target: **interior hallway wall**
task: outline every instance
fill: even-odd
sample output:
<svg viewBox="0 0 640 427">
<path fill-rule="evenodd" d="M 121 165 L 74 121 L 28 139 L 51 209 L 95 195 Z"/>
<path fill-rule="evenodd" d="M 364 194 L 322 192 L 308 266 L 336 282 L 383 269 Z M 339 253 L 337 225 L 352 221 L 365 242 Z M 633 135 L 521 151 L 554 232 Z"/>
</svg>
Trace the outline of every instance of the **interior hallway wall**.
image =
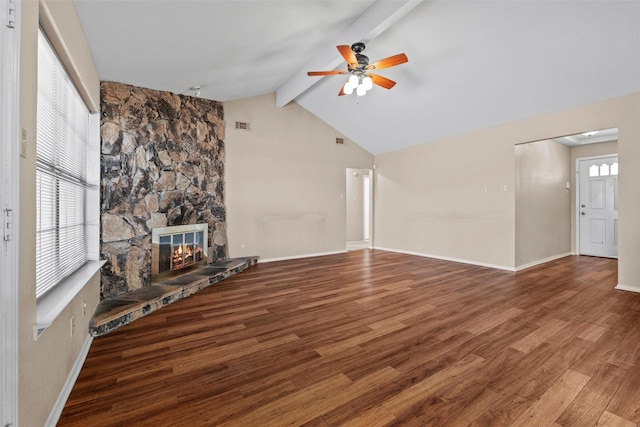
<svg viewBox="0 0 640 427">
<path fill-rule="evenodd" d="M 347 167 L 360 168 L 372 168 L 374 156 L 295 103 L 280 108 L 275 105 L 275 93 L 224 103 L 226 128 L 225 145 L 226 157 L 225 168 L 228 248 L 230 256 L 257 255 L 263 260 L 297 257 L 345 251 L 346 234 L 345 171 Z M 235 121 L 249 123 L 249 130 L 235 129 Z M 336 144 L 336 138 L 344 138 L 344 144 Z"/>
<path fill-rule="evenodd" d="M 515 190 L 515 264 L 517 268 L 570 253 L 570 242 L 571 230 L 570 209 L 571 189 L 566 187 L 570 180 L 570 148 L 551 140 L 543 140 L 515 146 L 516 175 Z"/>
</svg>

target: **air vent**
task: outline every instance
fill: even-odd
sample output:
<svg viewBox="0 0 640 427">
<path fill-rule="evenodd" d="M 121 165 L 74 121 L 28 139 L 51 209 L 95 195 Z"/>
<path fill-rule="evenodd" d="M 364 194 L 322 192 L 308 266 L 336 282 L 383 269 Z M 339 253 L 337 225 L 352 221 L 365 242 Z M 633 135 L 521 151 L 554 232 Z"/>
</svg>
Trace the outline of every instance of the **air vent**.
<svg viewBox="0 0 640 427">
<path fill-rule="evenodd" d="M 235 129 L 238 130 L 244 130 L 249 131 L 250 129 L 250 123 L 246 122 L 242 122 L 236 121 L 235 124 Z"/>
<path fill-rule="evenodd" d="M 336 138 L 336 144 L 344 144 L 344 138 Z"/>
</svg>

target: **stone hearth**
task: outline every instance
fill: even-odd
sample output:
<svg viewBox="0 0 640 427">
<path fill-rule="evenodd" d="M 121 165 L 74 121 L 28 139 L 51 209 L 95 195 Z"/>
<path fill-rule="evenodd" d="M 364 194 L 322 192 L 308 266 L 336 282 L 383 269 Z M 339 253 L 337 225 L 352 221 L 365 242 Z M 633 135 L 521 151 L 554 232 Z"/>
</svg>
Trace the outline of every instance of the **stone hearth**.
<svg viewBox="0 0 640 427">
<path fill-rule="evenodd" d="M 198 266 L 189 272 L 163 282 L 124 293 L 116 297 L 103 299 L 98 306 L 88 328 L 92 336 L 98 336 L 103 335 L 183 298 L 187 297 L 209 286 L 219 282 L 256 264 L 258 257 L 244 257 L 240 258 L 228 259 L 202 266 Z"/>
</svg>

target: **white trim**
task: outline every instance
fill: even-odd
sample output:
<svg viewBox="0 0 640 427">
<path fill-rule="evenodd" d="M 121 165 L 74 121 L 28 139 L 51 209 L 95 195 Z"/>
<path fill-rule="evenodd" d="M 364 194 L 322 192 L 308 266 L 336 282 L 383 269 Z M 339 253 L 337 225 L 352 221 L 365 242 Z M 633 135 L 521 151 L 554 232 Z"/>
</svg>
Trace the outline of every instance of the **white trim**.
<svg viewBox="0 0 640 427">
<path fill-rule="evenodd" d="M 616 288 L 615 286 L 615 289 L 625 291 L 640 293 L 640 287 L 628 286 L 620 284 L 617 284 Z"/>
<path fill-rule="evenodd" d="M 372 246 L 370 241 L 368 240 L 361 240 L 363 241 L 358 241 L 346 242 L 346 249 L 347 251 L 351 251 L 365 249 L 370 249 Z"/>
<path fill-rule="evenodd" d="M 36 316 L 36 323 L 34 326 L 34 333 L 36 340 L 44 330 L 51 325 L 56 318 L 99 271 L 106 261 L 105 259 L 100 261 L 89 261 L 63 282 L 58 285 L 37 301 Z"/>
<path fill-rule="evenodd" d="M 45 424 L 45 427 L 55 427 L 61 415 L 65 405 L 76 381 L 89 351 L 93 338 L 90 334 L 88 334 L 78 355 L 71 369 L 56 401 Z"/>
<path fill-rule="evenodd" d="M 461 263 L 486 267 L 514 272 L 515 268 L 513 267 L 500 265 L 481 262 L 464 259 L 455 258 L 451 257 L 446 257 L 423 253 L 417 252 L 394 249 L 382 247 L 374 247 L 374 249 L 387 251 L 392 252 L 431 258 L 448 261 Z"/>
<path fill-rule="evenodd" d="M 266 263 L 280 261 L 298 259 L 314 257 L 331 255 L 347 253 L 347 250 L 342 250 L 338 251 L 335 251 L 319 253 L 307 254 L 297 255 L 282 257 L 266 259 L 259 259 L 258 263 Z"/>
<path fill-rule="evenodd" d="M 560 254 L 549 257 L 518 266 L 515 267 L 515 271 L 520 271 L 542 264 L 558 259 L 563 258 L 569 256 L 576 255 L 572 252 L 566 252 L 561 254 Z"/>
<path fill-rule="evenodd" d="M 4 216 L 4 209 L 11 209 L 13 221 L 13 236 L 11 241 L 4 242 L 4 232 L 0 231 L 0 311 L 1 318 L 0 327 L 0 395 L 0 425 L 19 425 L 19 415 L 18 393 L 19 385 L 19 314 L 19 291 L 20 215 L 19 185 L 20 151 L 20 99 L 19 95 L 20 55 L 20 0 L 13 2 L 15 27 L 11 30 L 6 24 L 9 14 L 10 1 L 2 0 L 0 4 L 1 33 L 0 55 L 3 59 L 0 68 L 0 132 L 0 186 L 0 218 Z M 0 223 L 4 227 L 4 219 Z"/>
<path fill-rule="evenodd" d="M 364 236 L 365 240 L 371 244 L 373 241 L 374 231 L 373 227 L 374 209 L 374 178 L 374 169 L 368 169 L 368 174 L 367 176 L 369 189 L 368 194 L 368 219 L 366 220 L 368 223 L 368 229 Z"/>
</svg>

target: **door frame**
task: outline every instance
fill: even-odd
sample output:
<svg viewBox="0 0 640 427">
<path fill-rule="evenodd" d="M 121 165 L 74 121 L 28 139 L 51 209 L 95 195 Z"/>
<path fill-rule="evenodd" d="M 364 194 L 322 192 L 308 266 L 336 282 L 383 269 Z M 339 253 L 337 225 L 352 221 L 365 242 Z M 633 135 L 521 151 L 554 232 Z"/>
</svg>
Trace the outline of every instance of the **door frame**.
<svg viewBox="0 0 640 427">
<path fill-rule="evenodd" d="M 373 177 L 373 172 L 370 168 L 367 175 L 363 177 L 363 183 L 364 189 L 363 194 L 363 231 L 363 239 L 369 242 L 370 247 L 372 247 L 373 233 L 373 229 L 372 225 L 373 219 L 373 206 L 372 199 Z M 366 181 L 367 186 L 364 186 Z"/>
<path fill-rule="evenodd" d="M 349 167 L 345 168 L 347 180 L 348 179 L 350 170 L 356 170 L 363 174 L 364 178 L 365 171 L 369 181 L 368 198 L 368 221 L 364 220 L 364 215 L 367 211 L 363 205 L 363 242 L 366 234 L 364 231 L 364 226 L 368 224 L 368 230 L 369 238 L 367 247 L 370 249 L 374 247 L 374 196 L 375 174 L 375 166 L 372 168 L 361 168 Z M 345 218 L 347 218 L 347 206 L 350 194 L 348 190 L 349 186 L 345 180 L 345 192 L 342 197 L 345 199 Z M 364 193 L 362 194 L 363 200 L 363 204 L 365 200 Z M 347 238 L 345 243 L 349 243 Z M 344 233 L 347 233 L 346 228 Z"/>
<path fill-rule="evenodd" d="M 2 37 L 0 39 L 0 56 L 4 58 L 0 70 L 0 159 L 0 214 L 2 229 L 0 241 L 0 315 L 2 321 L 0 325 L 0 391 L 0 424 L 18 426 L 18 391 L 19 385 L 18 376 L 19 360 L 18 356 L 19 296 L 19 197 L 18 193 L 19 187 L 20 140 L 19 133 L 19 104 L 20 26 L 20 0 L 0 0 L 0 29 Z M 13 234 L 10 241 L 5 241 L 5 228 L 9 221 L 8 212 L 11 212 L 11 227 Z"/>
<path fill-rule="evenodd" d="M 592 156 L 581 157 L 575 158 L 575 197 L 575 249 L 576 255 L 581 255 L 580 246 L 580 187 L 581 183 L 580 174 L 580 161 L 602 159 L 617 156 L 619 164 L 619 156 L 617 152 L 615 153 Z"/>
</svg>

